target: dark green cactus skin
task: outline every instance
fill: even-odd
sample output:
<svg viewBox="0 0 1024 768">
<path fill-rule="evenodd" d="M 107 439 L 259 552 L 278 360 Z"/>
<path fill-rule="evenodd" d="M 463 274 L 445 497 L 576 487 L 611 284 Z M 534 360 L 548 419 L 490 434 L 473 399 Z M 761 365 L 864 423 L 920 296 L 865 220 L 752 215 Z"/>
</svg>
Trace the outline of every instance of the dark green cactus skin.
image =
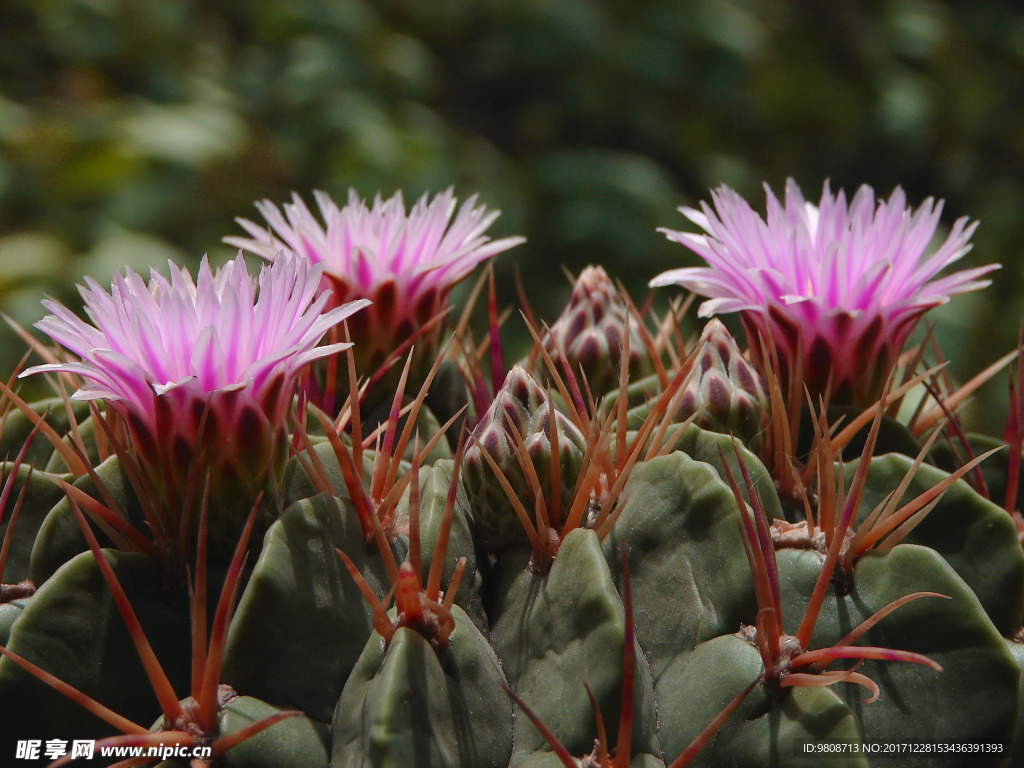
<svg viewBox="0 0 1024 768">
<path fill-rule="evenodd" d="M 578 529 L 568 533 L 547 575 L 534 574 L 527 566 L 528 553 L 503 552 L 495 569 L 496 593 L 491 640 L 508 676 L 510 686 L 555 733 L 572 754 L 581 755 L 591 752 L 597 731 L 582 680 L 587 682 L 599 703 L 605 723 L 618 723 L 622 686 L 622 667 L 625 624 L 623 611 L 598 539 L 593 531 Z M 639 657 L 635 682 L 633 751 L 659 753 L 652 685 L 643 657 Z M 521 710 L 517 709 L 515 755 L 519 756 L 548 750 L 546 743 Z"/>
<path fill-rule="evenodd" d="M 218 764 L 227 768 L 270 768 L 274 766 L 287 766 L 291 768 L 327 768 L 329 761 L 328 747 L 330 730 L 324 725 L 299 714 L 279 722 L 229 750 L 223 756 Z M 219 734 L 228 736 L 249 725 L 276 714 L 282 710 L 250 696 L 240 696 L 227 703 L 219 715 Z M 174 759 L 159 763 L 157 768 L 191 768 L 186 760 Z M 156 723 L 154 730 L 161 724 Z"/>
<path fill-rule="evenodd" d="M 158 716 L 160 709 L 112 597 L 91 553 L 84 553 L 72 559 L 39 588 L 12 627 L 7 647 L 137 723 L 150 723 Z M 15 741 L 40 733 L 40 738 L 97 739 L 112 735 L 110 726 L 22 670 L 6 657 L 0 660 L 0 702 L 4 702 L 4 716 L 0 718 L 0 754 L 6 759 L 15 754 Z M 189 615 L 186 599 L 166 590 L 160 568 L 146 556 L 105 551 L 135 610 L 156 654 L 176 689 L 187 690 L 189 649 Z"/>
<path fill-rule="evenodd" d="M 736 521 L 736 501 L 711 465 L 695 461 L 679 452 L 637 465 L 626 485 L 624 510 L 602 546 L 616 582 L 621 584 L 621 546 L 627 544 L 634 586 L 633 591 L 637 641 L 647 654 L 655 684 L 669 663 L 680 653 L 687 653 L 703 641 L 735 630 L 756 611 L 748 567 Z"/>
<path fill-rule="evenodd" d="M 948 740 L 1011 744 L 1015 725 L 1018 671 L 1001 638 L 974 594 L 943 558 L 933 550 L 913 544 L 899 544 L 886 554 L 869 553 L 856 562 L 851 593 L 840 599 L 830 590 L 808 647 L 821 648 L 835 644 L 864 619 L 896 598 L 918 591 L 933 591 L 951 599 L 921 598 L 892 613 L 870 630 L 859 644 L 903 649 L 925 654 L 944 667 L 941 674 L 917 664 L 866 661 L 860 669 L 882 687 L 879 700 L 869 705 L 856 704 L 865 694 L 856 685 L 837 690 L 860 721 L 865 737 L 886 740 Z M 783 610 L 787 631 L 794 633 L 820 567 L 816 554 L 798 549 L 778 551 L 780 579 L 785 586 Z M 1007 753 L 987 757 L 950 758 L 941 765 L 999 766 L 1007 764 Z M 883 765 L 908 766 L 919 764 L 916 755 L 878 761 Z"/>
<path fill-rule="evenodd" d="M 0 604 L 0 644 L 5 646 L 9 643 L 10 632 L 14 623 L 31 600 L 31 597 L 29 597 Z"/>
<path fill-rule="evenodd" d="M 941 554 L 972 589 L 997 629 L 1005 635 L 1024 624 L 1024 554 L 1010 516 L 994 504 L 984 499 L 962 481 L 954 484 L 936 506 L 903 541 L 929 547 Z M 872 458 L 857 520 L 863 519 L 903 477 L 913 462 L 908 457 L 896 454 Z M 922 464 L 910 486 L 904 501 L 910 500 L 942 480 L 947 473 Z M 847 484 L 851 481 L 859 462 L 855 461 L 845 466 Z"/>
<path fill-rule="evenodd" d="M 439 654 L 416 630 L 399 628 L 386 649 L 379 635 L 372 636 L 359 660 L 338 703 L 333 722 L 331 768 L 363 766 L 389 768 L 478 766 L 482 768 L 503 768 L 508 765 L 512 747 L 512 704 L 502 688 L 504 677 L 495 654 L 467 616 L 456 606 L 453 611 L 457 625 L 448 648 Z"/>
<path fill-rule="evenodd" d="M 70 433 L 64 436 L 63 441 L 68 446 L 78 445 L 83 446 L 91 465 L 96 466 L 102 461 L 95 433 L 95 422 L 86 410 L 85 414 L 89 417 L 83 419 L 79 414 L 78 435 L 77 441 Z M 71 470 L 58 450 L 52 449 L 48 460 L 41 465 L 47 472 L 61 474 Z M 52 447 L 47 440 L 40 438 L 40 442 L 48 448 Z"/>
<path fill-rule="evenodd" d="M 650 375 L 643 378 L 631 380 L 627 388 L 627 403 L 631 418 L 630 427 L 635 429 L 649 410 L 651 401 L 662 393 L 662 384 L 657 375 Z M 618 390 L 613 390 L 606 394 L 604 401 L 606 407 L 612 407 L 617 403 L 619 394 Z"/>
<path fill-rule="evenodd" d="M 40 584 L 52 575 L 61 565 L 88 548 L 68 499 L 64 498 L 58 501 L 43 519 L 32 547 L 29 576 L 35 583 Z M 106 505 L 108 496 L 113 500 L 112 506 L 121 511 L 126 518 L 147 537 L 154 541 L 143 507 L 129 478 L 117 456 L 110 456 L 93 470 L 103 486 L 103 492 L 99 491 L 93 478 L 87 474 L 76 479 L 73 484 Z M 229 560 L 241 529 L 237 524 L 237 509 L 219 519 L 216 510 L 212 515 L 208 534 L 211 559 L 226 564 Z M 261 502 L 257 514 L 256 531 L 260 534 L 277 516 L 279 500 L 268 497 Z M 172 570 L 185 567 L 176 551 L 160 552 Z M 93 525 L 93 530 L 101 546 L 112 546 L 113 542 L 100 526 Z M 193 525 L 185 552 L 195 551 L 197 530 Z"/>
<path fill-rule="evenodd" d="M 976 456 L 992 448 L 1004 448 L 982 463 L 979 467 L 991 500 L 999 506 L 1003 506 L 1006 500 L 1008 467 L 1010 455 L 1010 451 L 1004 441 L 987 435 L 967 433 L 967 442 L 972 455 Z M 947 443 L 939 443 L 933 446 L 930 455 L 931 461 L 938 467 L 946 471 L 952 471 L 963 464 L 966 450 L 959 441 L 954 441 L 955 448 Z M 1013 508 L 1019 511 L 1024 508 L 1024 484 L 1019 484 Z"/>
<path fill-rule="evenodd" d="M 75 556 L 88 550 L 88 546 L 67 499 L 59 496 L 57 502 L 44 518 L 39 528 L 32 550 L 29 575 L 36 584 L 41 584 L 53 575 L 58 568 Z M 119 458 L 112 456 L 94 469 L 96 474 L 119 507 L 134 524 L 140 527 L 144 526 L 144 515 L 127 477 L 121 469 Z M 75 480 L 73 484 L 95 497 L 102 499 L 91 476 L 85 475 Z M 109 546 L 113 543 L 101 530 L 97 534 L 101 546 Z"/>
<path fill-rule="evenodd" d="M 922 445 L 906 425 L 888 416 L 883 416 L 880 421 L 877 438 L 871 455 L 877 456 L 889 453 L 895 453 L 913 457 L 920 452 Z M 832 406 L 827 411 L 829 424 L 840 429 L 861 414 L 861 410 L 851 406 Z M 813 422 L 810 410 L 803 406 L 797 449 L 801 453 L 810 449 L 814 436 Z M 844 459 L 854 461 L 861 455 L 872 425 L 866 424 L 854 436 L 843 452 Z"/>
<path fill-rule="evenodd" d="M 1018 688 L 1018 703 L 1024 694 L 1024 643 L 1014 639 L 1003 638 L 1004 642 L 1020 673 Z M 1009 765 L 1013 766 L 1020 765 L 1024 757 L 1024 715 L 1019 710 L 1013 739 L 1014 747 L 1010 755 Z"/>
<path fill-rule="evenodd" d="M 5 420 L 0 438 L 0 457 L 13 458 L 21 449 L 33 428 L 33 423 L 20 409 L 14 408 Z M 69 430 L 69 420 L 64 402 L 59 396 L 30 403 L 31 410 L 40 416 L 45 415 L 45 420 L 59 435 L 64 435 Z M 40 468 L 49 467 L 54 450 L 52 445 L 40 435 L 36 436 L 26 455 L 26 463 Z M 87 402 L 71 401 L 71 409 L 80 424 L 89 418 L 89 408 Z M 67 470 L 63 467 L 53 469 L 59 473 Z"/>
<path fill-rule="evenodd" d="M 742 479 L 740 460 L 750 476 L 753 486 L 769 519 L 783 517 L 782 506 L 775 491 L 773 481 L 768 471 L 754 453 L 741 443 L 733 441 L 731 436 L 718 432 L 706 430 L 693 424 L 685 430 L 676 446 L 677 449 L 694 459 L 711 465 L 722 479 L 727 477 L 726 466 L 740 485 L 741 495 L 748 504 L 753 503 Z"/>
<path fill-rule="evenodd" d="M 860 739 L 861 734 L 855 716 L 834 691 L 828 688 L 794 688 L 774 702 L 762 687 L 756 687 L 733 716 L 690 765 L 701 767 L 734 766 L 738 768 L 761 768 L 765 766 L 799 768 L 810 765 L 842 766 L 846 768 L 867 768 L 870 764 L 861 756 L 832 756 L 820 762 L 794 752 L 794 742 L 799 739 L 831 741 Z M 682 751 L 707 723 L 736 695 L 762 672 L 762 661 L 755 647 L 734 633 L 707 640 L 671 666 L 658 684 L 659 699 L 667 702 L 660 707 L 666 754 L 675 754 Z M 707 691 L 706 695 L 685 695 L 684 691 Z"/>
<path fill-rule="evenodd" d="M 431 386 L 425 398 L 426 407 L 440 425 L 455 417 L 464 408 L 469 408 L 472 412 L 472 403 L 458 367 L 451 359 L 445 359 L 438 368 Z M 448 437 L 452 437 L 454 433 L 450 432 Z M 452 445 L 457 441 L 452 438 Z M 426 435 L 425 430 L 420 433 Z"/>
<path fill-rule="evenodd" d="M 315 496 L 319 492 L 314 481 L 309 475 L 298 456 L 292 456 L 285 466 L 283 484 L 283 501 L 285 510 L 296 502 Z M 312 445 L 312 449 L 324 470 L 334 496 L 348 498 L 349 494 L 337 457 L 330 442 L 322 436 L 312 436 L 310 441 Z M 363 452 L 363 473 L 364 485 L 368 485 L 372 474 L 372 453 Z M 306 450 L 301 453 L 307 463 L 313 463 Z"/>
<path fill-rule="evenodd" d="M 327 768 L 329 761 L 328 743 L 329 731 L 327 727 L 310 718 L 299 715 L 279 722 L 226 752 L 221 761 L 224 768 L 255 768 L 286 765 L 290 768 Z M 243 696 L 230 701 L 221 711 L 219 729 L 221 736 L 227 736 L 248 725 L 273 715 L 282 710 L 253 697 Z"/>
<path fill-rule="evenodd" d="M 334 494 L 321 494 L 296 457 L 287 463 L 282 489 L 287 508 L 256 545 L 228 638 L 222 680 L 240 693 L 221 713 L 222 734 L 284 708 L 303 711 L 228 752 L 221 764 L 232 768 L 390 766 L 433 768 L 557 768 L 561 763 L 500 686 L 505 681 L 532 707 L 578 759 L 592 752 L 596 729 L 582 681 L 593 688 L 610 735 L 616 731 L 621 693 L 624 631 L 622 549 L 628 550 L 636 630 L 635 708 L 631 763 L 634 768 L 664 768 L 740 689 L 761 673 L 761 660 L 753 646 L 733 633 L 756 618 L 754 594 L 726 469 L 739 478 L 738 453 L 770 518 L 785 514 L 764 464 L 727 434 L 689 426 L 672 454 L 636 464 L 620 500 L 621 514 L 603 543 L 589 530 L 570 531 L 546 575 L 532 573 L 526 547 L 506 542 L 487 553 L 486 519 L 498 514 L 518 525 L 506 500 L 472 494 L 465 474 L 458 485 L 441 584 L 446 589 L 459 557 L 466 557 L 451 647 L 439 653 L 414 630 L 400 629 L 387 648 L 372 628 L 372 614 L 334 550 L 344 549 L 379 598 L 391 588 L 381 558 L 360 529 L 333 448 L 322 438 L 311 438 Z M 886 555 L 868 554 L 858 562 L 849 596 L 828 595 L 810 647 L 829 646 L 875 609 L 916 589 L 941 592 L 953 600 L 920 599 L 885 618 L 858 643 L 926 653 L 945 667 L 943 674 L 912 664 L 868 662 L 861 669 L 882 687 L 878 703 L 858 704 L 865 694 L 858 686 L 789 690 L 776 697 L 758 686 L 697 758 L 697 766 L 811 766 L 815 761 L 793 755 L 793 739 L 957 739 L 1012 744 L 1024 718 L 1018 716 L 1020 647 L 1002 638 L 1024 623 L 1024 555 L 1009 517 L 960 480 L 909 538 Z M 139 723 L 154 722 L 159 709 L 109 594 L 65 499 L 41 476 L 30 485 L 5 580 L 28 573 L 42 584 L 36 596 L 0 607 L 0 641 Z M 110 558 L 178 691 L 188 691 L 189 622 L 186 592 L 144 556 L 113 553 Z M 3 659 L 0 664 L 0 764 L 28 732 L 63 738 L 111 736 L 111 728 Z M 444 440 L 420 468 L 421 578 L 425 578 L 435 549 L 454 464 Z M 794 632 L 821 560 L 813 552 L 781 550 L 778 555 L 787 632 Z M 899 482 L 912 460 L 902 454 L 873 458 L 858 521 Z M 145 530 L 140 506 L 116 459 L 107 459 L 96 471 L 133 522 Z M 957 766 L 957 760 L 917 763 L 830 757 L 827 766 Z M 399 533 L 391 548 L 399 562 L 407 555 L 408 493 L 398 506 Z M 932 487 L 945 473 L 923 466 L 909 493 Z M 581 447 L 573 444 L 562 471 L 575 479 Z M 1010 752 L 971 765 L 1014 765 Z M 363 458 L 364 481 L 370 478 L 373 454 Z M 858 464 L 846 463 L 847 488 Z M 59 466 L 42 450 L 36 460 Z M 75 483 L 93 493 L 88 476 Z"/>
<path fill-rule="evenodd" d="M 444 567 L 440 582 L 444 590 L 451 581 L 459 558 L 466 557 L 466 563 L 454 603 L 462 608 L 485 636 L 490 629 L 483 602 L 483 573 L 487 557 L 478 557 L 472 533 L 472 517 L 467 496 L 460 483 L 457 490 L 450 531 L 445 551 Z M 431 468 L 421 468 L 419 505 L 422 571 L 420 577 L 425 585 L 438 540 L 454 464 L 453 460 L 441 459 Z M 399 509 L 399 515 L 404 519 L 408 517 L 408 494 Z"/>
<path fill-rule="evenodd" d="M 224 682 L 239 690 L 284 706 L 295 708 L 324 723 L 330 722 L 337 699 L 374 627 L 371 612 L 337 555 L 336 547 L 348 552 L 374 590 L 381 594 L 387 591 L 388 578 L 381 557 L 367 547 L 351 502 L 323 494 L 291 505 L 266 534 L 260 557 L 238 606 L 229 634 L 223 673 Z"/>
<path fill-rule="evenodd" d="M 760 685 L 698 758 L 695 765 L 802 765 L 807 758 L 793 752 L 793 739 L 871 739 L 901 741 L 944 739 L 974 743 L 1012 744 L 1018 677 L 1014 663 L 977 601 L 952 569 L 930 549 L 902 544 L 886 555 L 868 554 L 858 565 L 851 594 L 839 599 L 830 591 L 809 647 L 813 649 L 833 645 L 862 620 L 897 597 L 923 589 L 948 594 L 952 600 L 923 598 L 888 616 L 865 636 L 861 644 L 894 647 L 924 653 L 945 667 L 942 674 L 916 664 L 867 662 L 859 668 L 882 687 L 879 700 L 869 705 L 858 702 L 866 696 L 864 689 L 852 685 L 838 686 L 834 691 L 791 689 L 769 696 Z M 692 654 L 681 656 L 657 682 L 666 753 L 681 750 L 695 734 L 696 723 L 707 721 L 762 670 L 761 658 L 752 644 L 736 635 L 726 635 L 701 644 Z M 819 556 L 805 550 L 779 550 L 779 575 L 789 601 L 782 606 L 788 632 L 794 632 L 821 565 Z M 849 765 L 928 766 L 918 755 L 904 755 L 872 760 L 853 759 Z M 1008 752 L 986 758 L 947 756 L 942 765 L 1008 765 Z M 714 690 L 710 698 L 680 696 L 677 691 Z"/>
<path fill-rule="evenodd" d="M 63 491 L 49 480 L 37 474 L 28 479 L 29 466 L 22 466 L 18 470 L 11 492 L 8 510 L 0 524 L 0 541 L 2 541 L 7 530 L 15 502 L 27 481 L 29 485 L 11 537 L 7 560 L 0 577 L 0 583 L 13 584 L 30 577 L 30 567 L 31 553 L 39 530 L 51 508 L 63 498 Z M 5 481 L 12 465 L 6 462 L 1 466 Z M 71 481 L 71 476 L 63 476 L 64 480 Z"/>
</svg>

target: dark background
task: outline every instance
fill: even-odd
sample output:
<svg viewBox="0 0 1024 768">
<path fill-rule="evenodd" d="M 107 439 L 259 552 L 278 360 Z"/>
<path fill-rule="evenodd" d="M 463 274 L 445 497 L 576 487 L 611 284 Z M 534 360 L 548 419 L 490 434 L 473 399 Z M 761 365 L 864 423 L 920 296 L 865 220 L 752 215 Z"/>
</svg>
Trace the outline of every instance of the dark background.
<svg viewBox="0 0 1024 768">
<path fill-rule="evenodd" d="M 962 378 L 1013 346 L 1023 311 L 1021 256 L 1024 240 L 1024 12 L 1012 0 L 849 2 L 845 0 L 774 2 L 703 0 L 384 0 L 124 0 L 3 0 L 0 4 L 0 306 L 25 324 L 39 317 L 43 291 L 74 301 L 72 285 L 87 273 L 106 283 L 115 267 L 194 262 L 206 251 L 218 264 L 233 254 L 219 239 L 239 232 L 233 216 L 257 217 L 251 202 L 264 197 L 279 202 L 321 187 L 342 200 L 351 186 L 367 197 L 401 188 L 409 198 L 454 184 L 461 197 L 480 191 L 482 201 L 505 212 L 490 233 L 527 235 L 529 242 L 498 259 L 503 285 L 518 262 L 538 314 L 552 320 L 569 291 L 553 265 L 574 271 L 598 261 L 642 299 L 648 279 L 667 268 L 694 262 L 688 251 L 655 233 L 655 227 L 688 228 L 675 207 L 696 204 L 720 183 L 728 183 L 763 208 L 762 180 L 779 190 L 792 175 L 814 201 L 827 177 L 835 190 L 870 183 L 883 197 L 902 184 L 914 206 L 929 195 L 946 199 L 945 226 L 963 214 L 981 221 L 967 264 L 1004 263 L 996 284 L 983 293 L 960 297 L 933 314 L 956 373 Z M 998 424 L 1006 387 L 1002 378 L 981 396 L 976 418 Z M 23 348 L 4 335 L 0 357 L 8 370 Z"/>
</svg>

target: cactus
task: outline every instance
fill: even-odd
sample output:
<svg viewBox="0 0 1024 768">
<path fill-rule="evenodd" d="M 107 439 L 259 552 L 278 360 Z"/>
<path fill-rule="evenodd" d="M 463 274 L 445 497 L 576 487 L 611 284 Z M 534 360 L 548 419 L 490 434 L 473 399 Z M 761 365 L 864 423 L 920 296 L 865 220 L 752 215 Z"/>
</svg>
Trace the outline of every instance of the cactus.
<svg viewBox="0 0 1024 768">
<path fill-rule="evenodd" d="M 117 275 L 110 293 L 91 280 L 84 292 L 94 326 L 54 302 L 40 328 L 66 349 L 33 343 L 54 396 L 27 403 L 14 383 L 0 385 L 0 646 L 0 765 L 74 764 L 71 753 L 16 760 L 27 739 L 94 740 L 98 748 L 155 747 L 137 764 L 244 767 L 591 768 L 812 765 L 796 744 L 956 741 L 979 752 L 887 757 L 891 766 L 1015 765 L 1024 759 L 1024 552 L 1018 534 L 1021 452 L 1021 369 L 1011 387 L 1011 423 L 1001 439 L 966 433 L 957 407 L 981 379 L 957 389 L 936 368 L 932 343 L 904 350 L 904 332 L 936 298 L 978 288 L 987 266 L 933 279 L 968 243 L 966 222 L 914 273 L 935 208 L 905 215 L 899 194 L 872 213 L 862 190 L 849 208 L 826 189 L 819 217 L 792 188 L 760 224 L 725 191 L 717 194 L 719 214 L 687 212 L 709 234 L 670 233 L 713 264 L 666 275 L 711 297 L 703 312 L 740 311 L 749 333 L 745 349 L 714 319 L 688 344 L 673 323 L 677 311 L 639 310 L 598 267 L 582 272 L 567 308 L 548 330 L 528 322 L 535 343 L 523 363 L 506 371 L 492 277 L 484 347 L 468 310 L 443 345 L 440 312 L 474 264 L 519 242 L 482 235 L 495 217 L 469 203 L 450 225 L 451 192 L 406 214 L 399 198 L 340 210 L 321 195 L 326 232 L 297 198 L 284 215 L 267 202 L 259 206 L 277 235 L 243 221 L 251 240 L 230 240 L 272 260 L 255 286 L 241 260 L 217 272 L 204 265 L 197 283 L 176 267 L 169 278 Z M 880 266 L 853 252 L 896 229 L 914 242 Z M 733 252 L 755 230 L 764 235 L 756 280 Z M 372 234 L 383 255 L 341 249 L 342 233 Z M 425 327 L 414 352 L 395 339 L 411 321 Z M 847 753 L 829 765 L 882 766 L 876 755 Z M 871 319 L 900 331 L 883 342 L 872 336 Z M 825 340 L 835 379 L 813 350 Z M 889 297 L 867 308 L 868 288 Z M 839 263 L 867 270 L 838 276 Z M 297 253 L 277 255 L 278 237 Z M 478 361 L 489 346 L 490 371 Z"/>
<path fill-rule="evenodd" d="M 544 338 L 544 348 L 551 355 L 561 354 L 572 371 L 581 371 L 593 393 L 604 393 L 612 390 L 618 383 L 618 372 L 623 354 L 628 354 L 627 367 L 631 376 L 643 376 L 651 372 L 652 365 L 645 349 L 643 331 L 635 318 L 631 318 L 629 305 L 620 294 L 603 268 L 596 266 L 587 266 L 576 279 L 569 302 Z"/>
<path fill-rule="evenodd" d="M 533 510 L 538 500 L 538 490 L 546 494 L 556 485 L 559 489 L 559 502 L 563 509 L 568 509 L 586 447 L 580 430 L 561 412 L 536 381 L 525 369 L 514 365 L 474 432 L 466 458 L 465 485 L 476 514 L 474 518 L 482 547 L 494 551 L 526 540 L 526 536 L 497 477 L 502 475 L 516 492 L 518 499 L 527 510 Z M 537 478 L 533 486 L 527 479 L 531 477 Z"/>
<path fill-rule="evenodd" d="M 767 396 L 760 375 L 743 357 L 742 353 L 723 324 L 715 318 L 706 324 L 698 343 L 697 372 L 695 378 L 687 388 L 679 405 L 679 416 L 683 418 L 696 412 L 698 425 L 715 431 L 736 435 L 745 440 L 752 440 L 763 427 L 762 422 L 767 404 Z"/>
</svg>

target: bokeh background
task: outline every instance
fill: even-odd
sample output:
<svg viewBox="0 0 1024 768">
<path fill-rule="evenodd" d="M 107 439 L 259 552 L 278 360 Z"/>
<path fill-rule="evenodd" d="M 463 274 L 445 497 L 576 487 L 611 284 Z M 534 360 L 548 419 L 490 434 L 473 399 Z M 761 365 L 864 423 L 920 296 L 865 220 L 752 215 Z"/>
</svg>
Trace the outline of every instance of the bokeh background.
<svg viewBox="0 0 1024 768">
<path fill-rule="evenodd" d="M 982 222 L 966 262 L 1005 264 L 987 292 L 958 298 L 935 314 L 942 343 L 962 378 L 1013 346 L 1024 310 L 1024 9 L 1012 0 L 759 1 L 687 0 L 4 0 L 0 4 L 0 307 L 24 324 L 40 317 L 43 291 L 74 302 L 73 284 L 87 273 L 105 282 L 116 267 L 197 261 L 204 252 L 219 263 L 233 255 L 220 238 L 240 232 L 232 218 L 256 216 L 252 201 L 323 189 L 342 199 L 352 186 L 365 196 L 402 189 L 409 198 L 450 185 L 504 211 L 492 235 L 525 234 L 530 242 L 499 259 L 500 284 L 509 286 L 513 262 L 519 265 L 537 314 L 552 319 L 569 292 L 556 265 L 575 271 L 598 261 L 642 299 L 650 276 L 694 260 L 655 231 L 656 226 L 687 227 L 676 206 L 696 204 L 723 181 L 763 206 L 762 180 L 779 189 L 792 175 L 813 200 L 825 179 L 849 192 L 866 182 L 884 196 L 901 184 L 915 204 L 929 195 L 946 199 L 945 224 L 964 214 Z M 998 420 L 1006 386 L 1003 378 L 980 396 L 977 419 Z M 3 331 L 0 362 L 8 370 L 24 348 Z"/>
</svg>

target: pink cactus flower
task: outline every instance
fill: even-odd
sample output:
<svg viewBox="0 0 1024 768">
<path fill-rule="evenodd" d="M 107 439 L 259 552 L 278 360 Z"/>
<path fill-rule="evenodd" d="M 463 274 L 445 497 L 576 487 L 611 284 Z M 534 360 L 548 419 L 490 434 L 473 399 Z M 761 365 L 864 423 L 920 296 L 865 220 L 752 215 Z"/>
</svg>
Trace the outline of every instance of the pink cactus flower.
<svg viewBox="0 0 1024 768">
<path fill-rule="evenodd" d="M 54 300 L 42 302 L 51 313 L 35 326 L 77 356 L 79 360 L 32 367 L 22 375 L 51 371 L 75 373 L 87 382 L 72 397 L 79 400 L 104 400 L 124 418 L 137 460 L 167 507 L 180 509 L 187 485 L 205 480 L 191 476 L 198 461 L 210 469 L 213 500 L 240 497 L 250 501 L 258 491 L 274 490 L 287 453 L 288 412 L 304 365 L 347 346 L 316 346 L 328 330 L 370 303 L 362 299 L 323 312 L 330 296 L 317 294 L 323 267 L 292 256 L 282 257 L 261 269 L 257 289 L 241 255 L 214 273 L 204 257 L 195 283 L 188 271 L 169 263 L 170 280 L 153 270 L 148 283 L 131 269 L 115 274 L 110 293 L 89 277 L 80 289 L 91 325 Z"/>
<path fill-rule="evenodd" d="M 371 374 L 400 344 L 421 331 L 416 343 L 420 356 L 432 356 L 438 337 L 438 326 L 423 334 L 421 329 L 446 309 L 451 288 L 468 276 L 479 263 L 525 241 L 521 236 L 492 241 L 484 233 L 501 213 L 476 206 L 476 194 L 464 202 L 452 221 L 457 202 L 451 188 L 429 200 L 424 194 L 407 214 L 401 191 L 385 201 L 378 194 L 371 208 L 350 189 L 348 204 L 341 209 L 325 192 L 314 192 L 323 225 L 297 194 L 282 210 L 267 199 L 255 204 L 270 229 L 243 218 L 236 219 L 252 238 L 228 237 L 224 241 L 272 261 L 288 250 L 324 266 L 322 288 L 332 290 L 336 304 L 362 297 L 374 300 L 373 308 L 353 319 L 350 325 L 361 373 Z"/>
<path fill-rule="evenodd" d="M 819 204 L 806 203 L 795 181 L 788 179 L 783 206 L 766 184 L 767 216 L 763 220 L 738 193 L 724 185 L 711 194 L 714 208 L 702 202 L 701 211 L 685 207 L 678 209 L 707 234 L 659 230 L 705 259 L 707 266 L 670 270 L 652 279 L 651 286 L 678 284 L 709 298 L 699 308 L 701 318 L 739 311 L 755 361 L 763 367 L 761 339 L 778 349 L 783 386 L 806 384 L 813 394 L 824 393 L 830 382 L 833 403 L 867 404 L 876 399 L 917 321 L 927 310 L 949 300 L 950 296 L 983 288 L 991 281 L 979 279 L 1000 265 L 990 264 L 936 277 L 939 272 L 971 250 L 969 240 L 978 223 L 960 217 L 939 247 L 929 250 L 944 204 L 929 197 L 915 211 L 907 206 L 905 193 L 898 187 L 887 200 L 877 200 L 871 187 L 861 186 L 848 206 L 844 192 L 833 195 L 826 181 Z M 799 370 L 800 381 L 792 382 Z"/>
</svg>

